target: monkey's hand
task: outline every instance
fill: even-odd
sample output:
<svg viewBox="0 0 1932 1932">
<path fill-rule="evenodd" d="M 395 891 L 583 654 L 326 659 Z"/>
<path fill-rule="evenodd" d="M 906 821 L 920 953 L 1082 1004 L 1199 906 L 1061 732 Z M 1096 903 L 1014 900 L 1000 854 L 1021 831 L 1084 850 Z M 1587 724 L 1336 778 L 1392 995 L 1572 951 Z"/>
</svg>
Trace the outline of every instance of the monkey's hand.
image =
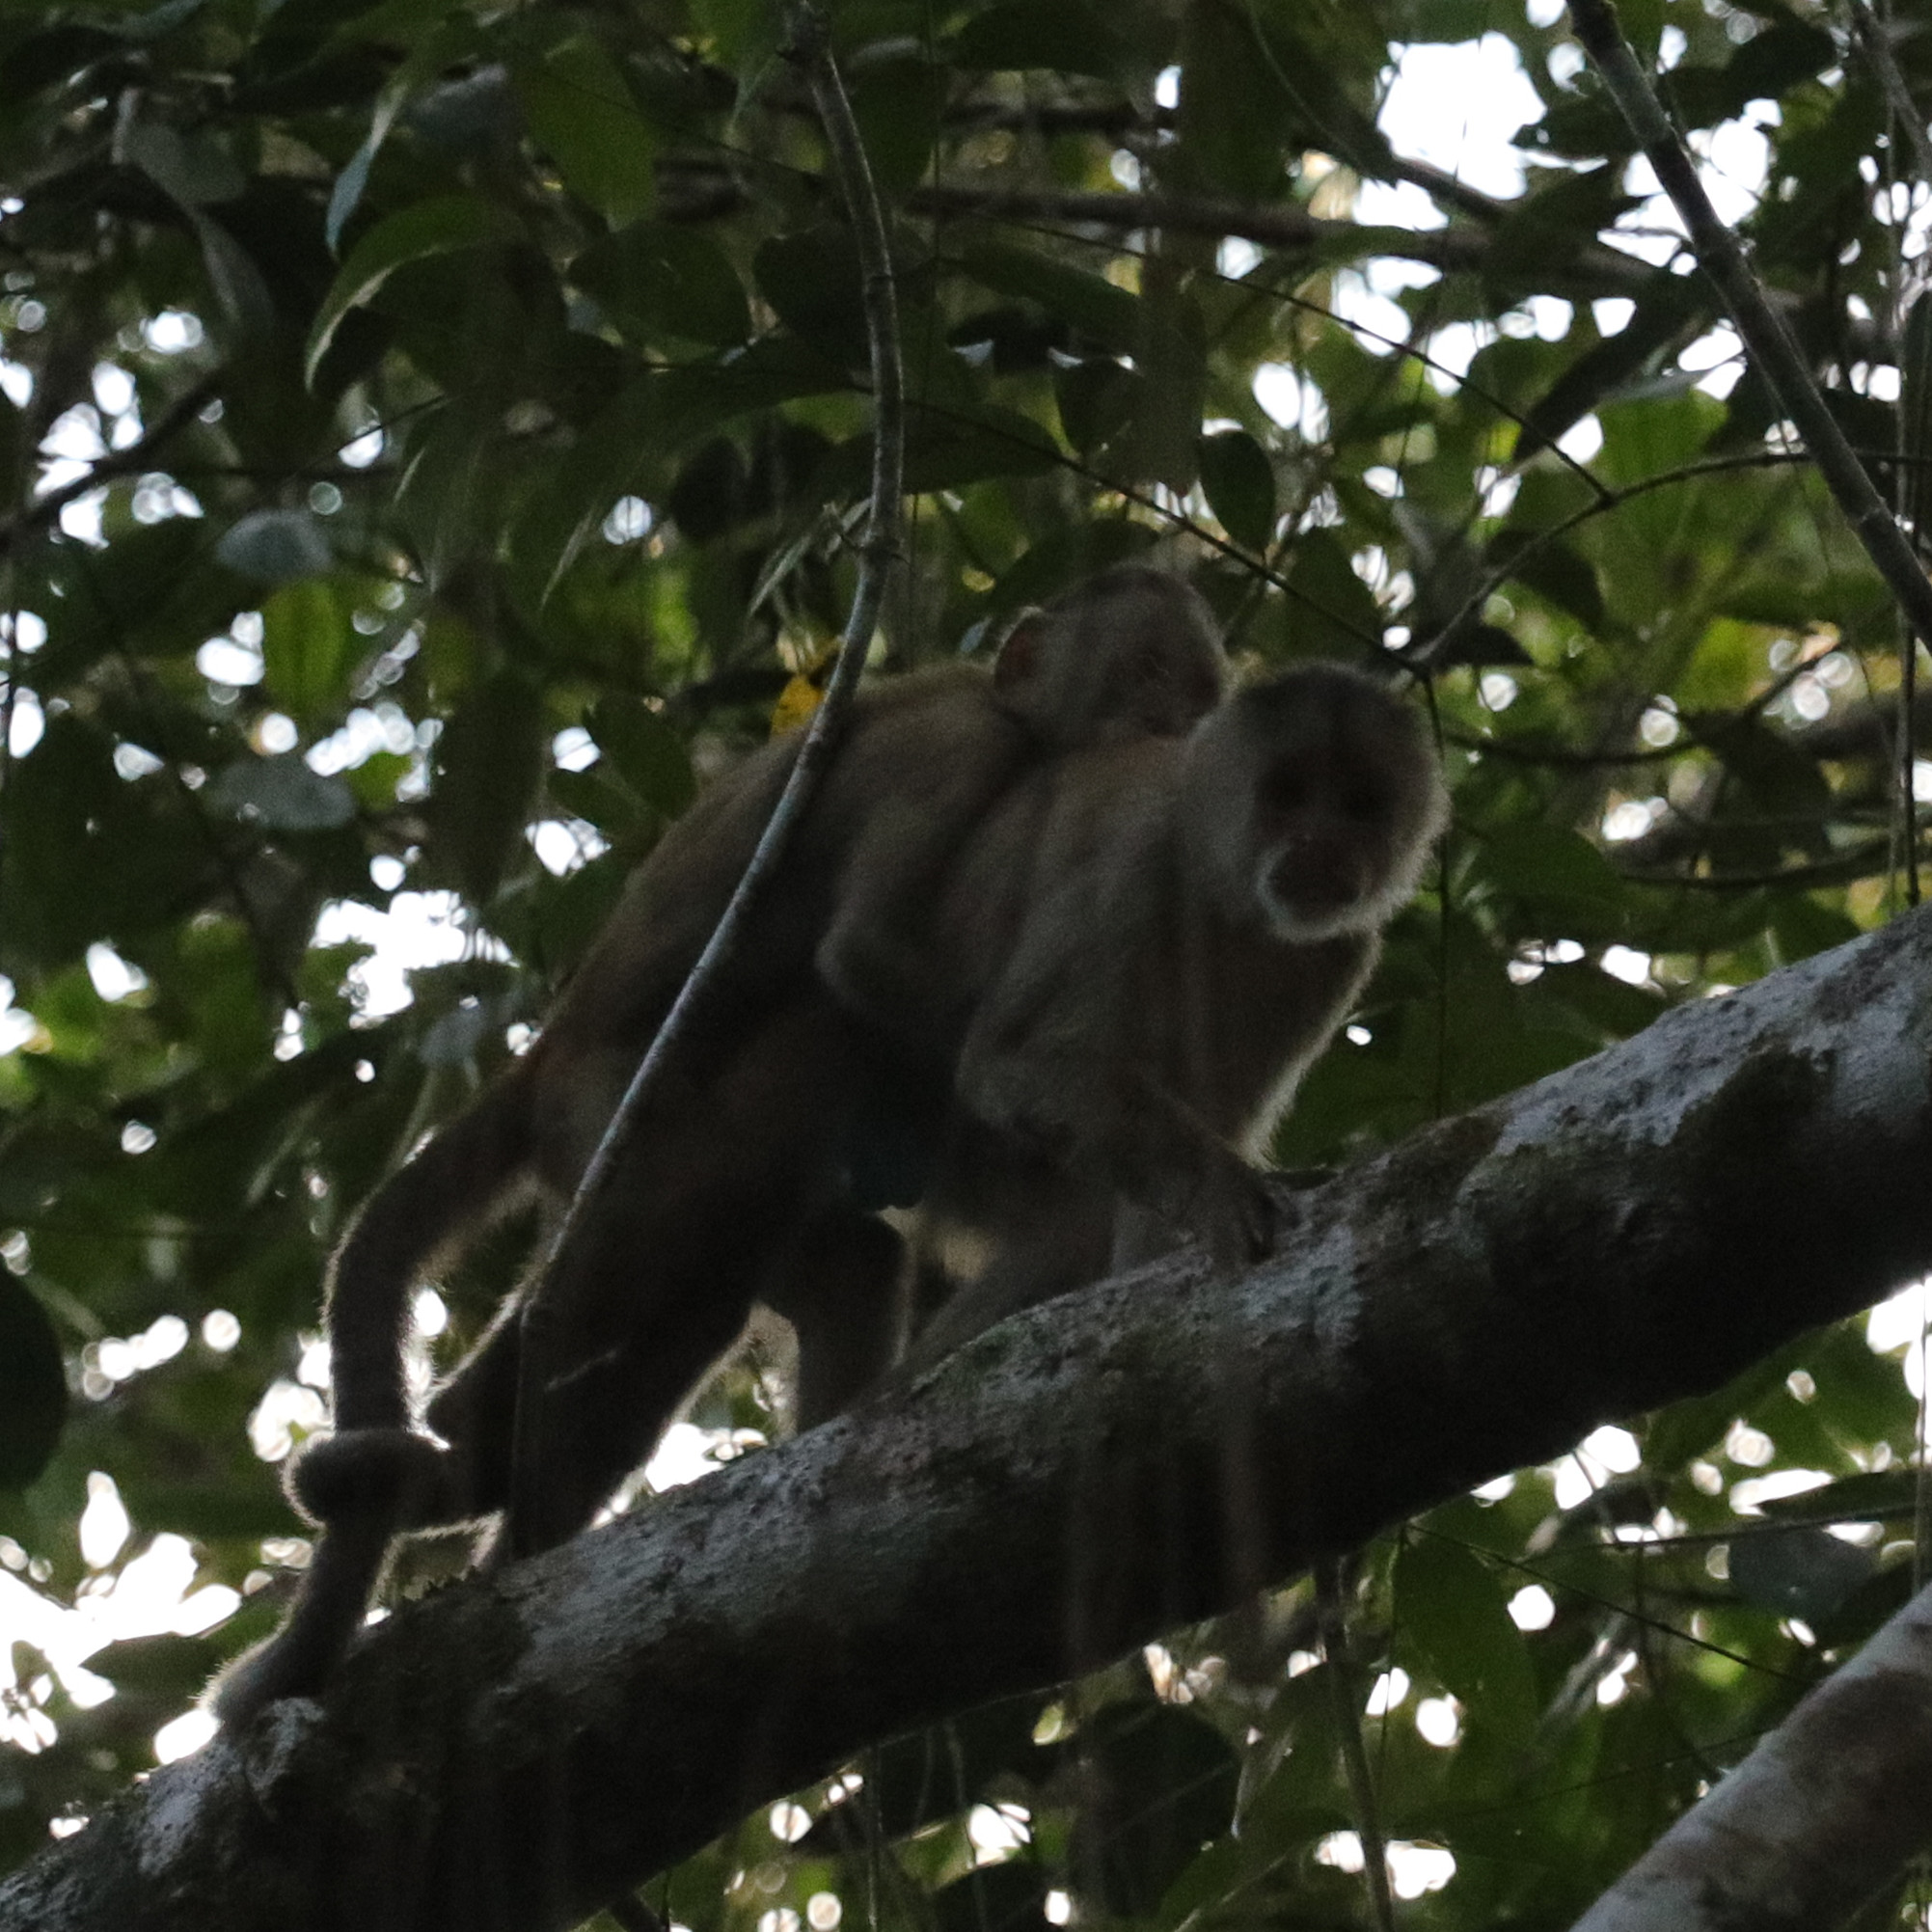
<svg viewBox="0 0 1932 1932">
<path fill-rule="evenodd" d="M 1270 1257 L 1294 1218 L 1293 1211 L 1279 1202 L 1266 1178 L 1229 1150 L 1220 1147 L 1203 1176 L 1186 1217 L 1205 1241 L 1218 1270 L 1232 1274 Z"/>
<path fill-rule="evenodd" d="M 311 1521 L 321 1524 L 379 1521 L 394 1529 L 450 1521 L 449 1454 L 428 1439 L 406 1429 L 381 1428 L 344 1430 L 310 1441 L 296 1459 L 286 1478 L 290 1498 Z"/>
</svg>

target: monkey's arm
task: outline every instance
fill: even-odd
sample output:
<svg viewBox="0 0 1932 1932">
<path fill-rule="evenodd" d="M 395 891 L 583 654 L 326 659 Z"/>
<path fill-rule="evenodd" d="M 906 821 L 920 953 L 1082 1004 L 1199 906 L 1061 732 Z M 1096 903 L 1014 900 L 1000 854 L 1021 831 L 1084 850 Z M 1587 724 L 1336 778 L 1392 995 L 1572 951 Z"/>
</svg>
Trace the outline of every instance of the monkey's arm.
<svg viewBox="0 0 1932 1932">
<path fill-rule="evenodd" d="M 1062 889 L 1035 900 L 1009 965 L 974 1016 L 961 1053 L 956 1089 L 968 1113 L 1072 1174 L 1096 1181 L 1204 1238 L 1222 1267 L 1248 1265 L 1271 1252 L 1279 1233 L 1275 1204 L 1262 1178 L 1169 1084 L 1159 1069 L 1161 1029 L 1180 1022 L 1164 1006 L 1185 1007 L 1202 993 L 1173 970 L 1146 970 L 1161 958 L 1156 901 L 1146 886 L 1143 857 L 1139 918 L 1123 913 L 1131 890 L 1110 867 L 1067 872 Z"/>
<path fill-rule="evenodd" d="M 1231 1270 L 1251 1265 L 1273 1253 L 1281 1230 L 1277 1205 L 1262 1175 L 1145 1068 L 1109 1066 L 1099 1056 L 1047 1050 L 1017 1038 L 1006 1048 L 984 1051 L 962 1063 L 960 1089 L 963 1100 L 986 1125 L 1014 1135 L 1075 1174 L 1098 1177 L 1123 1196 L 1205 1240 L 1219 1266 Z"/>
</svg>

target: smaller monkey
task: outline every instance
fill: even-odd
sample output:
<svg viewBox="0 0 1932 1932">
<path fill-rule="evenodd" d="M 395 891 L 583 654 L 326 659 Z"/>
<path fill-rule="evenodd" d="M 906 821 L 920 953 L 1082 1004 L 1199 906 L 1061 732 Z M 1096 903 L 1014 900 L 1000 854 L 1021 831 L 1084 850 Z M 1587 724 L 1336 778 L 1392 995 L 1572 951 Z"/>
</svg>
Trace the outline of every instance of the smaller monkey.
<svg viewBox="0 0 1932 1932">
<path fill-rule="evenodd" d="M 503 1542 L 517 1554 L 568 1537 L 648 1450 L 683 1395 L 741 1329 L 755 1294 L 800 1328 L 803 1414 L 812 1421 L 846 1403 L 883 1366 L 893 1324 L 899 1243 L 853 1196 L 850 1148 L 879 1123 L 915 1135 L 943 1112 L 961 1028 L 960 973 L 931 962 L 917 936 L 949 857 L 1006 790 L 1070 747 L 1115 747 L 1185 730 L 1223 694 L 1226 661 L 1206 604 L 1176 577 L 1131 564 L 1103 573 L 1012 627 L 991 674 L 964 665 L 912 674 L 860 693 L 837 757 L 748 935 L 723 999 L 679 1064 L 537 1317 L 549 1324 L 541 1484 L 533 1520 L 506 1522 Z M 429 1406 L 447 1450 L 412 1429 L 402 1363 L 410 1287 L 472 1229 L 534 1190 L 558 1204 L 573 1192 L 636 1066 L 735 886 L 796 757 L 795 739 L 761 750 L 689 811 L 643 864 L 532 1048 L 372 1196 L 334 1259 L 328 1300 L 335 1433 L 307 1445 L 289 1472 L 290 1495 L 323 1533 L 285 1628 L 218 1681 L 214 1706 L 231 1724 L 277 1698 L 318 1689 L 360 1627 L 390 1539 L 399 1529 L 459 1520 L 506 1506 L 519 1359 L 518 1295 Z M 829 993 L 798 989 L 812 963 Z"/>
<path fill-rule="evenodd" d="M 936 956 L 966 948 L 984 896 L 1030 852 L 1034 883 L 998 981 L 977 1002 L 958 1065 L 958 1118 L 926 1211 L 941 1230 L 949 1216 L 991 1237 L 991 1257 L 915 1340 L 899 1377 L 914 1374 L 1002 1316 L 1164 1251 L 1182 1229 L 1201 1234 L 1222 1266 L 1262 1259 L 1277 1238 L 1274 1200 L 1255 1168 L 1307 1067 L 1330 1041 L 1374 967 L 1385 925 L 1410 898 L 1448 813 L 1439 765 L 1418 721 L 1372 677 L 1326 664 L 1299 668 L 1237 694 L 1182 740 L 1152 740 L 1072 754 L 1010 790 L 954 869 L 934 918 Z"/>
</svg>

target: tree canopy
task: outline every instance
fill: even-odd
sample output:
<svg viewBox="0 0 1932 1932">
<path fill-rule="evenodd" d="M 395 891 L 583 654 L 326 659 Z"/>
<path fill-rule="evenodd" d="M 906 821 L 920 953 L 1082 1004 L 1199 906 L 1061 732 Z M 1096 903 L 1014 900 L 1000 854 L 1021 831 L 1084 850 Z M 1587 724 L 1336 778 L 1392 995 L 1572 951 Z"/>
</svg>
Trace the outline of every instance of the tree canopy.
<svg viewBox="0 0 1932 1932">
<path fill-rule="evenodd" d="M 422 0 L 184 0 L 88 7 L 21 0 L 0 25 L 0 455 L 12 476 L 0 599 L 0 1862 L 18 1864 L 146 1770 L 213 1667 L 271 1627 L 301 1543 L 276 1465 L 324 1413 L 315 1339 L 323 1261 L 366 1192 L 527 1039 L 637 861 L 722 761 L 808 712 L 852 595 L 872 446 L 858 258 L 774 0 L 493 8 Z M 907 389 L 908 555 L 887 597 L 874 675 L 984 650 L 1005 617 L 1109 560 L 1150 555 L 1191 577 L 1250 672 L 1319 656 L 1406 666 L 1444 745 L 1456 817 L 1437 870 L 1273 1148 L 1284 1167 L 1345 1165 L 1635 1036 L 1659 1017 L 1876 929 L 1917 895 L 1915 665 L 1889 590 L 1813 472 L 1553 4 L 846 0 L 832 39 L 889 219 Z M 1348 1684 L 1305 1579 L 1119 1662 L 871 1750 L 674 1867 L 648 1897 L 691 1932 L 901 1922 L 951 1931 L 1267 1914 L 1286 1923 L 1371 1922 L 1336 1709 L 1355 1706 L 1406 1923 L 1565 1923 L 1911 1592 L 1922 1378 L 1916 1303 L 1792 1340 L 1739 1376 L 1378 1535 L 1347 1568 Z M 1842 429 L 1912 529 L 1927 456 L 1924 90 L 1932 52 L 1865 11 L 1647 0 L 1621 18 Z M 719 1460 L 780 1432 L 779 1362 L 756 1339 L 693 1410 Z M 420 1304 L 439 1361 L 476 1334 L 525 1258 L 530 1228 L 510 1227 Z M 1575 1361 L 1499 1350 L 1496 1404 Z M 1690 1332 L 1710 1264 L 1686 1247 L 1678 1290 Z M 1742 1161 L 1763 1156 L 1746 1109 L 1727 1118 Z"/>
</svg>

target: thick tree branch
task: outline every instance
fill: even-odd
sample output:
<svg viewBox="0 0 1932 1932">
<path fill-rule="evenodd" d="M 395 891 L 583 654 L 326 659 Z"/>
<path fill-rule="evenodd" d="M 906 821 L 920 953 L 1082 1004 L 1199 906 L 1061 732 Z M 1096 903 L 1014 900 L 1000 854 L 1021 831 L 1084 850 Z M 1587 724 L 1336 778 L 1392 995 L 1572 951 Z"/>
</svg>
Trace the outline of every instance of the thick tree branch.
<svg viewBox="0 0 1932 1932">
<path fill-rule="evenodd" d="M 1578 1922 L 1574 1932 L 1788 1932 L 1792 1926 L 1837 1926 L 1888 1888 L 1908 1859 L 1932 1839 L 1932 1600 L 1926 1591 L 1894 1616 L 1852 1661 L 1812 1691 L 1746 1761 L 1656 1843 Z"/>
<path fill-rule="evenodd" d="M 1192 1253 L 1061 1299 L 990 1332 L 901 1399 L 740 1463 L 547 1555 L 402 1610 L 349 1660 L 326 1710 L 293 1701 L 154 1777 L 0 1888 L 0 1926 L 56 1932 L 554 1928 L 695 1849 L 754 1806 L 845 1762 L 865 1744 L 990 1699 L 1046 1685 L 1211 1612 L 1497 1472 L 1560 1454 L 1596 1424 L 1712 1387 L 1806 1327 L 1870 1303 L 1932 1262 L 1932 912 L 1720 998 L 1677 1009 L 1633 1041 L 1476 1113 L 1441 1125 L 1305 1196 L 1292 1252 L 1235 1282 L 1214 1282 Z"/>
</svg>

